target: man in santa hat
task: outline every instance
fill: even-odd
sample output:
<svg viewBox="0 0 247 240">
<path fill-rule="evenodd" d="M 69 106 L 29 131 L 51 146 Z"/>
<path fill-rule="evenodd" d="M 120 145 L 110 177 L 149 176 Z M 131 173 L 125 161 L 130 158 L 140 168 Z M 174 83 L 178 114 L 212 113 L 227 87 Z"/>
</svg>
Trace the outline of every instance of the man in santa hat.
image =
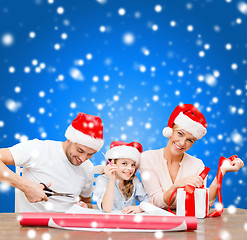
<svg viewBox="0 0 247 240">
<path fill-rule="evenodd" d="M 64 142 L 47 140 L 43 141 L 36 139 L 21 143 L 9 148 L 0 149 L 0 181 L 7 183 L 17 189 L 17 212 L 46 212 L 48 211 L 63 212 L 70 208 L 76 202 L 83 207 L 90 207 L 91 202 L 93 175 L 93 165 L 89 159 L 103 146 L 103 127 L 101 119 L 97 116 L 90 115 L 80 112 L 67 129 L 64 137 L 68 139 Z M 44 185 L 39 183 L 43 183 L 48 187 L 57 192 L 62 193 L 69 193 L 71 197 L 65 196 L 47 196 L 44 191 Z M 12 171 L 5 165 L 14 165 L 19 167 L 23 167 L 22 177 Z"/>
</svg>

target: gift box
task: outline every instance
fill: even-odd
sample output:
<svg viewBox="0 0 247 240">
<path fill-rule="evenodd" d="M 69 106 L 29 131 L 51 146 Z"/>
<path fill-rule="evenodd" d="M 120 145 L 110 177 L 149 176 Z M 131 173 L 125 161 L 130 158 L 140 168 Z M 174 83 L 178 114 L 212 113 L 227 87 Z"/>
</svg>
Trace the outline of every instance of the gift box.
<svg viewBox="0 0 247 240">
<path fill-rule="evenodd" d="M 221 216 L 223 210 L 223 205 L 221 192 L 222 180 L 223 177 L 220 166 L 221 167 L 224 161 L 228 161 L 232 162 L 233 160 L 237 158 L 237 155 L 233 155 L 227 159 L 225 157 L 221 156 L 219 160 L 218 168 L 216 177 L 217 181 L 217 193 L 219 202 L 222 206 L 222 208 L 216 210 L 209 214 L 209 190 L 202 185 L 201 188 L 197 188 L 191 185 L 186 185 L 185 187 L 174 190 L 169 199 L 168 204 L 168 211 L 172 213 L 170 206 L 173 197 L 177 192 L 176 213 L 177 216 L 194 216 L 197 218 L 214 217 Z M 204 181 L 210 169 L 211 168 L 205 167 L 203 171 L 199 175 Z"/>
<path fill-rule="evenodd" d="M 176 213 L 177 216 L 194 216 L 198 218 L 204 218 L 208 216 L 209 210 L 209 193 L 208 188 L 197 188 L 192 192 L 186 192 L 184 188 L 178 188 L 177 191 Z"/>
</svg>

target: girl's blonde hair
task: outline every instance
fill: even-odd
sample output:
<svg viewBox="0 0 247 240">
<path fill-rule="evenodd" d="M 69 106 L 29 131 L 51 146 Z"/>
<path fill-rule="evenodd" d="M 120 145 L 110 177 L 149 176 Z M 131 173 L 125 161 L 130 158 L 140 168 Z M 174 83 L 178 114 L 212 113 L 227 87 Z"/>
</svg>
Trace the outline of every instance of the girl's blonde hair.
<svg viewBox="0 0 247 240">
<path fill-rule="evenodd" d="M 134 188 L 133 180 L 135 176 L 135 172 L 130 178 L 129 180 L 124 180 L 124 186 L 122 190 L 121 190 L 126 199 L 126 200 L 130 198 L 132 196 L 133 192 L 133 186 Z M 114 164 L 116 164 L 116 161 L 119 159 L 107 159 L 111 162 L 113 160 L 114 160 Z M 108 161 L 106 165 L 110 164 L 108 163 Z M 104 172 L 101 173 L 104 174 Z"/>
</svg>

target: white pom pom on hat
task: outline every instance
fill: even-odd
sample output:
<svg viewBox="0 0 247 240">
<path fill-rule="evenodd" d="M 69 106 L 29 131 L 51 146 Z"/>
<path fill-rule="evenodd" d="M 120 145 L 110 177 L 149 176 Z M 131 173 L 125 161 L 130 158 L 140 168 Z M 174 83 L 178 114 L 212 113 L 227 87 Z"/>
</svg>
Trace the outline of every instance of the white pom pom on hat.
<svg viewBox="0 0 247 240">
<path fill-rule="evenodd" d="M 168 137 L 168 138 L 172 136 L 173 131 L 172 128 L 168 127 L 165 127 L 162 132 L 163 134 L 163 136 Z"/>
<path fill-rule="evenodd" d="M 162 132 L 164 136 L 168 138 L 172 136 L 173 130 L 172 128 L 174 124 L 178 125 L 178 127 L 192 134 L 195 138 L 199 139 L 203 137 L 206 133 L 207 123 L 204 116 L 196 107 L 191 104 L 181 104 L 183 105 L 178 105 L 174 110 L 170 116 L 167 127 L 164 128 Z"/>
</svg>

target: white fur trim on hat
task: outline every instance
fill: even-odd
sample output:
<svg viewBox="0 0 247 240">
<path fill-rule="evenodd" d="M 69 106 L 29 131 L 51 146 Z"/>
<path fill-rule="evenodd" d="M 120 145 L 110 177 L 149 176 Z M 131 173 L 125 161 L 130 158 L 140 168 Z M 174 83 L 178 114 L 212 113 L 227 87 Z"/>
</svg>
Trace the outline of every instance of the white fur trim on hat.
<svg viewBox="0 0 247 240">
<path fill-rule="evenodd" d="M 140 158 L 140 153 L 136 148 L 129 146 L 121 145 L 123 146 L 117 146 L 110 149 L 106 152 L 105 157 L 107 159 L 113 159 L 124 158 L 128 158 L 136 162 L 136 167 L 138 167 Z"/>
<path fill-rule="evenodd" d="M 65 137 L 69 140 L 74 143 L 77 143 L 93 149 L 97 151 L 99 151 L 102 147 L 104 143 L 105 142 L 101 139 L 97 139 L 89 136 L 77 130 L 71 125 L 67 128 L 67 129 L 65 133 Z"/>
<path fill-rule="evenodd" d="M 182 129 L 183 129 L 188 132 L 192 134 L 195 138 L 200 139 L 205 135 L 207 131 L 205 127 L 201 124 L 195 121 L 194 121 L 182 112 L 181 111 L 174 121 L 174 123 L 180 127 Z"/>
</svg>

